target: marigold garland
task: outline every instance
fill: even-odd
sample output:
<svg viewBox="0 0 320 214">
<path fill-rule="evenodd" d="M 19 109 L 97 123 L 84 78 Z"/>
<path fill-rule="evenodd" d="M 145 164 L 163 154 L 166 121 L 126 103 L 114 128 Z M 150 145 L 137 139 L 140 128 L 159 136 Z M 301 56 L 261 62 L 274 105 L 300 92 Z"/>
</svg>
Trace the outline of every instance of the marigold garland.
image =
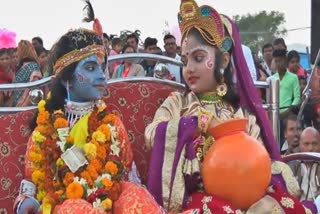
<svg viewBox="0 0 320 214">
<path fill-rule="evenodd" d="M 68 122 L 64 114 L 61 110 L 55 111 L 51 116 L 45 108 L 45 100 L 38 103 L 38 109 L 37 126 L 32 135 L 32 139 L 35 145 L 31 147 L 29 158 L 32 163 L 32 180 L 36 185 L 38 190 L 37 195 L 37 199 L 45 206 L 49 206 L 53 208 L 67 198 L 71 199 L 82 198 L 86 199 L 96 207 L 100 207 L 107 211 L 111 210 L 113 201 L 118 199 L 121 192 L 120 181 L 125 168 L 120 161 L 120 154 L 116 155 L 112 153 L 112 150 L 119 150 L 120 142 L 118 139 L 123 139 L 120 133 L 112 133 L 117 130 L 114 128 L 117 118 L 114 114 L 107 114 L 105 105 L 100 106 L 98 110 L 96 106 L 88 119 L 88 133 L 87 142 L 82 149 L 89 164 L 72 173 L 61 157 L 62 153 L 74 145 L 74 139 L 71 135 L 64 136 L 65 130 L 59 130 L 68 128 Z M 117 136 L 115 140 L 112 136 Z"/>
</svg>

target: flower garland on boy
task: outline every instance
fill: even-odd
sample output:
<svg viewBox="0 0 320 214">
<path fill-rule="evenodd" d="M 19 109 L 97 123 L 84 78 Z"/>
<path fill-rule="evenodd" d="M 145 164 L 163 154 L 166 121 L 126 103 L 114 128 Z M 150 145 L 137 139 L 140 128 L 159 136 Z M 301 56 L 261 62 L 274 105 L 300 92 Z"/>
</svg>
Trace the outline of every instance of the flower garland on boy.
<svg viewBox="0 0 320 214">
<path fill-rule="evenodd" d="M 64 114 L 61 110 L 55 112 L 51 115 L 45 108 L 45 101 L 41 101 L 38 105 L 39 114 L 37 118 L 37 126 L 32 135 L 32 141 L 35 143 L 30 147 L 29 156 L 32 165 L 31 172 L 31 179 L 37 187 L 37 198 L 42 204 L 42 210 L 49 213 L 53 210 L 55 206 L 67 199 L 84 199 L 93 204 L 93 207 L 109 211 L 112 209 L 113 201 L 117 200 L 121 192 L 120 181 L 125 175 L 126 169 L 130 166 L 132 158 L 131 148 L 124 142 L 128 142 L 128 136 L 121 122 L 117 116 L 106 111 L 106 105 L 103 103 L 95 106 L 93 112 L 79 120 L 78 123 L 82 123 L 82 119 L 87 125 L 88 136 L 86 137 L 84 145 L 78 145 L 74 137 L 69 134 L 69 124 Z"/>
</svg>

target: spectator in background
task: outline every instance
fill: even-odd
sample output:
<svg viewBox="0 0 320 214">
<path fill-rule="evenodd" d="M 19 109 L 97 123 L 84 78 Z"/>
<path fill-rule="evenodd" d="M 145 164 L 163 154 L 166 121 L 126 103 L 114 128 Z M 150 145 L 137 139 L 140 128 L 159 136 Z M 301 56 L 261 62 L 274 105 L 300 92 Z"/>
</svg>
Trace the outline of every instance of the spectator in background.
<svg viewBox="0 0 320 214">
<path fill-rule="evenodd" d="M 287 61 L 286 50 L 282 49 L 277 49 L 273 51 L 273 56 L 275 63 L 276 67 L 278 68 L 276 73 L 270 77 L 275 78 L 280 80 L 280 92 L 279 96 L 280 108 L 280 115 L 281 119 L 282 119 L 286 118 L 290 113 L 291 115 L 291 107 L 293 106 L 297 106 L 300 102 L 300 87 L 298 77 L 287 70 Z"/>
<path fill-rule="evenodd" d="M 13 75 L 14 76 L 17 70 L 18 65 L 18 61 L 17 48 L 11 48 L 9 49 L 10 61 L 10 68 L 11 72 Z"/>
<path fill-rule="evenodd" d="M 291 115 L 290 115 L 284 120 L 283 125 L 284 129 L 284 133 L 285 141 L 281 149 L 281 153 L 285 155 L 287 155 L 295 153 L 299 151 L 299 139 L 300 133 L 298 125 L 297 116 L 293 114 Z"/>
<path fill-rule="evenodd" d="M 247 46 L 242 44 L 242 50 L 248 67 L 252 78 L 254 82 L 255 81 L 257 80 L 257 73 L 254 62 L 254 58 L 253 60 L 251 49 Z"/>
<path fill-rule="evenodd" d="M 41 47 L 43 47 L 43 42 L 42 38 L 37 36 L 37 37 L 32 38 L 32 44 L 34 48 Z"/>
<path fill-rule="evenodd" d="M 273 42 L 273 50 L 280 50 L 278 49 L 286 50 L 287 52 L 287 47 L 285 42 L 283 38 L 276 38 Z"/>
<path fill-rule="evenodd" d="M 133 60 L 124 60 L 121 64 L 117 66 L 114 73 L 113 74 L 112 78 L 122 78 L 140 76 L 145 76 L 145 71 L 141 65 L 139 64 L 134 63 Z M 128 45 L 125 45 L 122 51 L 122 53 L 135 53 L 135 52 L 134 48 Z"/>
<path fill-rule="evenodd" d="M 269 76 L 273 74 L 273 70 L 272 72 L 271 67 L 273 56 L 272 58 L 273 47 L 271 43 L 266 43 L 268 44 L 263 45 L 262 50 L 263 57 L 263 61 L 262 65 L 263 67 L 267 72 Z"/>
<path fill-rule="evenodd" d="M 123 48 L 123 43 L 121 39 L 117 37 L 115 38 L 113 38 L 111 43 L 112 47 L 112 50 L 110 52 L 110 56 L 114 56 L 120 54 Z M 112 75 L 115 70 L 116 67 L 121 64 L 121 61 L 114 61 L 112 62 L 111 62 L 109 66 L 110 66 L 109 68 L 110 76 L 114 76 Z"/>
<path fill-rule="evenodd" d="M 8 72 L 10 71 L 11 59 L 9 53 L 9 49 L 3 48 L 1 49 L 0 50 L 0 84 L 11 83 L 13 78 L 13 77 L 12 73 Z"/>
<path fill-rule="evenodd" d="M 108 55 L 110 54 L 110 43 L 109 45 L 110 41 L 110 37 L 105 33 L 103 33 L 103 40 L 104 46 Z"/>
<path fill-rule="evenodd" d="M 288 70 L 293 73 L 297 75 L 298 77 L 302 77 L 306 79 L 307 77 L 307 73 L 300 64 L 300 56 L 298 52 L 294 50 L 293 50 L 289 52 L 287 56 L 288 58 Z"/>
<path fill-rule="evenodd" d="M 3 49 L 0 49 L 0 84 L 4 84 L 11 83 L 13 79 L 13 73 L 9 72 L 10 66 L 10 62 L 11 62 L 9 54 L 9 50 L 5 48 L 1 48 Z M 8 94 L 5 92 L 0 92 L 0 106 L 4 106 L 5 103 L 8 98 Z"/>
<path fill-rule="evenodd" d="M 319 164 L 318 162 L 308 161 L 304 162 L 296 161 L 290 165 L 294 174 L 296 177 L 300 186 L 302 192 L 300 200 L 309 200 L 313 201 L 320 193 L 320 185 L 319 181 L 320 175 Z M 320 152 L 320 134 L 315 128 L 311 127 L 306 127 L 301 134 L 300 138 L 299 145 L 300 152 Z"/>
<path fill-rule="evenodd" d="M 156 54 L 158 50 L 157 43 L 158 42 L 156 38 L 147 37 L 144 42 L 144 52 L 147 53 L 152 54 Z M 146 76 L 151 77 L 155 76 L 154 75 L 154 68 L 156 64 L 156 61 L 154 60 L 143 60 L 141 63 L 142 66 L 146 72 Z"/>
<path fill-rule="evenodd" d="M 134 33 L 132 33 L 133 34 L 129 34 L 127 37 L 127 41 L 125 42 L 129 45 L 134 48 L 135 53 L 142 53 L 144 52 L 142 48 L 139 48 L 139 40 L 138 36 Z"/>
<path fill-rule="evenodd" d="M 49 51 L 42 47 L 39 47 L 35 48 L 35 50 L 37 54 L 38 64 L 39 62 L 41 73 L 44 75 L 42 76 L 46 76 L 46 77 L 50 75 L 46 70 L 45 71 L 48 61 L 48 57 Z"/>
<path fill-rule="evenodd" d="M 157 46 L 155 53 L 155 54 L 159 55 L 163 55 L 164 54 L 161 48 Z"/>
<path fill-rule="evenodd" d="M 174 36 L 170 34 L 166 34 L 168 35 L 165 35 L 163 41 L 164 41 L 165 55 L 176 60 L 181 61 L 181 57 L 177 54 L 177 47 L 176 40 Z M 183 79 L 182 74 L 182 67 L 170 63 L 166 63 L 169 71 L 173 76 L 176 81 L 179 82 Z"/>
<path fill-rule="evenodd" d="M 14 78 L 13 83 L 25 83 L 41 79 L 42 78 L 42 74 L 37 60 L 37 56 L 33 46 L 29 41 L 25 40 L 21 40 L 18 45 L 17 51 L 18 55 L 19 64 L 18 66 L 18 70 Z M 18 90 L 20 91 L 14 91 L 10 101 L 10 106 L 26 106 L 31 104 L 29 98 L 29 90 L 23 90 L 25 91 Z"/>
<path fill-rule="evenodd" d="M 291 110 L 300 104 L 300 87 L 298 77 L 287 70 L 287 61 L 286 50 L 282 49 L 277 49 L 273 51 L 273 60 L 277 69 L 276 73 L 269 78 L 275 78 L 280 80 L 279 96 L 280 118 L 280 137 L 281 147 L 284 142 L 284 136 L 283 120 L 293 113 Z"/>
</svg>

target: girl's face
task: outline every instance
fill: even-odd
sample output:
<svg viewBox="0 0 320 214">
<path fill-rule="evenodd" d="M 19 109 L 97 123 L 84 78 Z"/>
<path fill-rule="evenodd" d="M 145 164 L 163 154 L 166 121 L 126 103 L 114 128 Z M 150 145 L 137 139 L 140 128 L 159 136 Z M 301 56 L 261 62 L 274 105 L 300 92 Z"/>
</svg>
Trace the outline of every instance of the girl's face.
<svg viewBox="0 0 320 214">
<path fill-rule="evenodd" d="M 216 60 L 214 47 L 207 45 L 203 45 L 198 41 L 196 37 L 192 35 L 188 35 L 182 42 L 182 50 L 181 59 L 183 63 L 183 75 L 186 82 L 189 87 L 193 92 L 198 93 L 210 92 L 215 90 L 217 83 L 214 77 L 215 61 Z"/>
<path fill-rule="evenodd" d="M 134 49 L 132 47 L 128 47 L 124 50 L 124 54 L 134 53 Z M 124 60 L 124 62 L 131 63 L 132 63 L 133 60 Z"/>
<path fill-rule="evenodd" d="M 298 58 L 295 57 L 293 58 L 289 61 L 288 67 L 291 72 L 297 73 L 298 70 L 300 65 Z"/>
<path fill-rule="evenodd" d="M 0 58 L 0 67 L 6 71 L 8 71 L 10 66 L 11 60 L 10 62 L 10 57 L 8 53 L 5 53 L 1 55 Z"/>
</svg>

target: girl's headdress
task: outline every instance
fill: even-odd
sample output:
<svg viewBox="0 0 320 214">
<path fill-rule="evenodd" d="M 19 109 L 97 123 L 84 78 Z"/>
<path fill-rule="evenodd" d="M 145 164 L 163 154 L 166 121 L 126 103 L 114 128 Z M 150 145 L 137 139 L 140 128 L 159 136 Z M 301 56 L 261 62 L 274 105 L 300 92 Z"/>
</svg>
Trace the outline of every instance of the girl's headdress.
<svg viewBox="0 0 320 214">
<path fill-rule="evenodd" d="M 218 12 L 213 8 L 209 6 L 205 5 L 199 7 L 194 0 L 181 0 L 180 11 L 178 15 L 178 19 L 180 26 L 182 37 L 183 39 L 187 35 L 189 31 L 193 28 L 197 29 L 205 40 L 210 44 L 217 47 L 222 51 L 228 51 L 232 46 L 232 39 L 228 36 L 226 36 L 223 22 Z"/>
</svg>

